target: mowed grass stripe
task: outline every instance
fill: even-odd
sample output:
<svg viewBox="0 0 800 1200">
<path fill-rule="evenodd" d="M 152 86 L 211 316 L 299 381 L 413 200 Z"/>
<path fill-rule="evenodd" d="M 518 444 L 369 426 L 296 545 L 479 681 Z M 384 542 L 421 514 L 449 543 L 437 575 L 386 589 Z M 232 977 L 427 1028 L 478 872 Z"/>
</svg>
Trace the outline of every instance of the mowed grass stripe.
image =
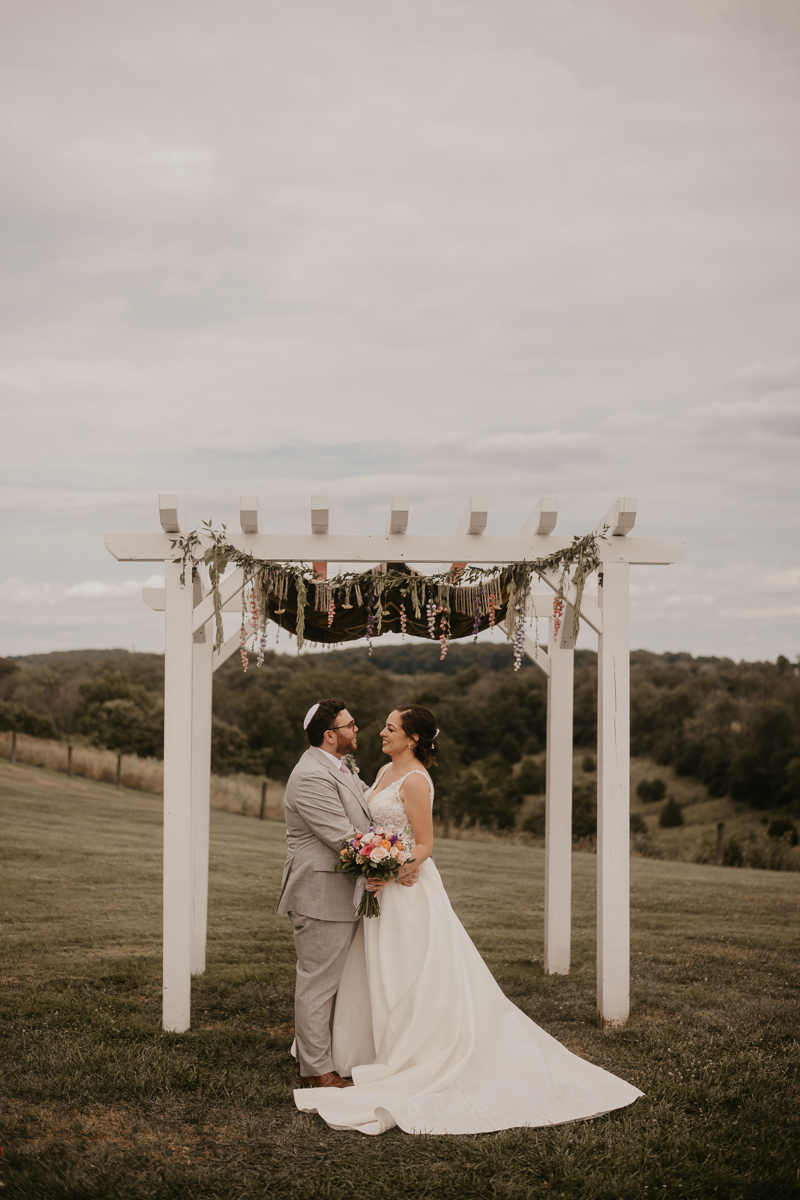
<svg viewBox="0 0 800 1200">
<path fill-rule="evenodd" d="M 160 1029 L 161 798 L 0 761 L 2 809 L 2 1024 L 5 1178 L 12 1195 L 24 1197 L 292 1197 L 554 1197 L 726 1196 L 733 1199 L 800 1196 L 798 1061 L 800 876 L 633 859 L 632 1020 L 627 1030 L 601 1032 L 595 1022 L 595 858 L 575 854 L 573 968 L 566 978 L 542 974 L 543 854 L 538 848 L 478 841 L 438 843 L 435 854 L 455 908 L 508 995 L 548 1031 L 579 1053 L 635 1082 L 648 1095 L 629 1110 L 583 1124 L 463 1138 L 412 1138 L 394 1130 L 377 1141 L 329 1130 L 316 1118 L 297 1114 L 290 1095 L 297 1076 L 290 1059 L 294 954 L 289 921 L 273 915 L 284 854 L 283 826 L 212 810 L 208 972 L 193 983 L 193 1027 L 186 1036 L 163 1035 Z"/>
</svg>

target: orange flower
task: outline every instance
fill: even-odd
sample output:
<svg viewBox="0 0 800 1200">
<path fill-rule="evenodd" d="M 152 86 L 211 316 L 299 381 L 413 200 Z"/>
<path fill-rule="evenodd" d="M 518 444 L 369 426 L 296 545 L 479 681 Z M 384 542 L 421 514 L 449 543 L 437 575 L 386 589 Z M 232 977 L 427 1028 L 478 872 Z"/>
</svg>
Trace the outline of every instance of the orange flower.
<svg viewBox="0 0 800 1200">
<path fill-rule="evenodd" d="M 382 839 L 380 844 L 387 849 L 391 849 L 391 842 L 387 839 Z"/>
</svg>

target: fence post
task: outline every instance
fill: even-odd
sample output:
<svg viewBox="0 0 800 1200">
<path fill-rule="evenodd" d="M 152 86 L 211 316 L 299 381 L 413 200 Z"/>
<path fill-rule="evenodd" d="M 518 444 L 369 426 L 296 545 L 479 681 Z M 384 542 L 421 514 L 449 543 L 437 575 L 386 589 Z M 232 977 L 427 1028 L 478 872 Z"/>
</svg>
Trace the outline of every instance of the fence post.
<svg viewBox="0 0 800 1200">
<path fill-rule="evenodd" d="M 68 778 L 72 778 L 72 767 L 73 749 L 72 745 L 68 745 L 67 768 L 67 774 Z"/>
<path fill-rule="evenodd" d="M 116 781 L 116 786 L 119 790 L 121 787 L 121 776 L 122 754 L 121 752 L 118 752 L 117 760 Z"/>
<path fill-rule="evenodd" d="M 267 782 L 266 780 L 262 782 L 261 793 L 260 820 L 264 821 L 265 816 L 267 793 Z"/>
<path fill-rule="evenodd" d="M 10 762 L 13 766 L 16 761 L 17 735 L 17 731 L 13 729 L 12 734 L 12 740 Z"/>
<path fill-rule="evenodd" d="M 724 822 L 718 822 L 717 829 L 716 860 L 716 866 L 723 866 L 724 860 Z"/>
</svg>

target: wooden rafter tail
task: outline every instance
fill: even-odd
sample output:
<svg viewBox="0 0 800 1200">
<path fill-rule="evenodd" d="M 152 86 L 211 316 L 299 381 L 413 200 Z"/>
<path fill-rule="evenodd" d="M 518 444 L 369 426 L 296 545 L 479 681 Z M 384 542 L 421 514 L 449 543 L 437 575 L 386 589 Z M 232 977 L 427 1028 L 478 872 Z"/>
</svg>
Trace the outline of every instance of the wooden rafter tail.
<svg viewBox="0 0 800 1200">
<path fill-rule="evenodd" d="M 556 527 L 558 515 L 558 499 L 554 497 L 541 497 L 537 503 L 528 519 L 523 526 L 521 531 L 522 535 L 550 535 Z"/>
<path fill-rule="evenodd" d="M 259 530 L 259 500 L 258 496 L 240 496 L 240 527 L 243 534 L 258 534 Z"/>
<path fill-rule="evenodd" d="M 329 501 L 327 496 L 323 495 L 315 495 L 311 497 L 311 531 L 313 535 L 328 534 L 329 530 Z"/>
<path fill-rule="evenodd" d="M 407 533 L 410 505 L 409 498 L 405 496 L 393 496 L 391 500 L 390 513 L 387 521 L 386 534 L 403 535 Z"/>
<path fill-rule="evenodd" d="M 162 528 L 165 533 L 176 534 L 183 534 L 185 527 L 185 520 L 182 512 L 177 494 L 159 494 L 159 517 Z"/>
<path fill-rule="evenodd" d="M 612 537 L 625 537 L 630 533 L 634 526 L 637 514 L 637 499 L 633 497 L 620 497 L 610 508 L 603 519 L 595 528 L 593 532 L 599 536 Z"/>
</svg>

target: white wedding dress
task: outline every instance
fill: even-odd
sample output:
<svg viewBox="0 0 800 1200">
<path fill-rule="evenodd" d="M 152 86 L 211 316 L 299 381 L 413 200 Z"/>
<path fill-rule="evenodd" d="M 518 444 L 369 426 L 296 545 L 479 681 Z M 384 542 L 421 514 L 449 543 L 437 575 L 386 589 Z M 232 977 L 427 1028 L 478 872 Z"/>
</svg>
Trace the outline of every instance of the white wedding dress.
<svg viewBox="0 0 800 1200">
<path fill-rule="evenodd" d="M 474 1134 L 524 1126 L 546 1126 L 599 1115 L 629 1105 L 643 1094 L 635 1087 L 568 1051 L 511 1003 L 502 992 L 452 908 L 434 861 L 422 863 L 418 882 L 410 888 L 391 884 L 380 893 L 380 916 L 361 921 L 348 956 L 336 1000 L 331 1052 L 336 1070 L 354 1081 L 353 1088 L 296 1089 L 293 1096 L 300 1111 L 316 1112 L 332 1127 L 376 1135 L 396 1125 L 410 1134 Z M 398 780 L 376 794 L 368 806 L 376 824 L 400 829 L 407 825 Z"/>
</svg>

